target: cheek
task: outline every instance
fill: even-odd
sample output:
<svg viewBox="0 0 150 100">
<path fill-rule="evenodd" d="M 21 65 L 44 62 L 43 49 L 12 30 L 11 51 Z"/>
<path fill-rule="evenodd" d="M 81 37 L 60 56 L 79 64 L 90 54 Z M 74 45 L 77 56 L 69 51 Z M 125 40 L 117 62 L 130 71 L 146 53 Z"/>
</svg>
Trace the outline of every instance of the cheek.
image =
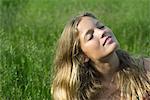
<svg viewBox="0 0 150 100">
<path fill-rule="evenodd" d="M 84 48 L 84 52 L 88 57 L 93 58 L 97 58 L 97 56 L 100 56 L 104 48 L 101 47 L 99 43 L 100 42 L 92 42 L 90 43 L 85 45 Z"/>
<path fill-rule="evenodd" d="M 86 48 L 89 50 L 95 51 L 100 49 L 101 47 L 100 48 L 100 43 L 97 41 L 92 40 L 92 41 L 85 45 L 85 49 Z"/>
</svg>

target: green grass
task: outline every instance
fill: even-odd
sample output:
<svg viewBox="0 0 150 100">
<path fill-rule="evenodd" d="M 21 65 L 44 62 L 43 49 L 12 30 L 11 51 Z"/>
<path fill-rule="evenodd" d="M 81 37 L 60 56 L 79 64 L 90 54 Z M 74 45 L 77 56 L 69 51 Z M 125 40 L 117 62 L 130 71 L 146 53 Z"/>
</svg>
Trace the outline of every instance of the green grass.
<svg viewBox="0 0 150 100">
<path fill-rule="evenodd" d="M 150 19 L 149 21 L 150 15 L 149 11 L 150 9 L 150 0 L 0 0 L 0 57 L 0 100 L 50 100 L 50 87 L 52 72 L 52 67 L 53 57 L 57 40 L 61 33 L 65 24 L 70 18 L 79 13 L 85 11 L 90 11 L 94 13 L 99 19 L 112 29 L 119 41 L 122 49 L 129 51 L 132 54 L 136 56 L 150 56 Z"/>
</svg>

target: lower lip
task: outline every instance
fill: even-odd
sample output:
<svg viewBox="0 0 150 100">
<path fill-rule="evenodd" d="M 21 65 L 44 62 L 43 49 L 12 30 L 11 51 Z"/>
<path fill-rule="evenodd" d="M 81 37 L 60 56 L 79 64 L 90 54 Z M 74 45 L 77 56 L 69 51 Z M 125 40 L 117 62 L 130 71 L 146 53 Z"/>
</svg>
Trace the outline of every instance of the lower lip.
<svg viewBox="0 0 150 100">
<path fill-rule="evenodd" d="M 106 44 L 112 44 L 113 42 L 113 40 L 111 36 L 110 39 L 109 37 L 106 41 Z"/>
</svg>

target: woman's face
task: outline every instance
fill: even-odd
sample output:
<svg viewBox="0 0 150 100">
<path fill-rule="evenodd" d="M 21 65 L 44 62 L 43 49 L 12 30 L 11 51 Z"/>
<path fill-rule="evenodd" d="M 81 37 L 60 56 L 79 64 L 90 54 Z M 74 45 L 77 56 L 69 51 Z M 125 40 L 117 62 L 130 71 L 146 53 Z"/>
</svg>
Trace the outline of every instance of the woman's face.
<svg viewBox="0 0 150 100">
<path fill-rule="evenodd" d="M 87 17 L 82 17 L 81 21 L 79 23 L 77 29 L 78 27 L 80 41 L 80 45 L 82 50 L 88 58 L 91 58 L 89 59 L 96 61 L 94 60 L 99 60 L 106 57 L 110 54 L 114 52 L 118 46 L 119 45 L 118 42 L 115 37 L 113 33 L 109 28 L 99 21 L 91 17 L 89 17 L 85 16 Z"/>
</svg>

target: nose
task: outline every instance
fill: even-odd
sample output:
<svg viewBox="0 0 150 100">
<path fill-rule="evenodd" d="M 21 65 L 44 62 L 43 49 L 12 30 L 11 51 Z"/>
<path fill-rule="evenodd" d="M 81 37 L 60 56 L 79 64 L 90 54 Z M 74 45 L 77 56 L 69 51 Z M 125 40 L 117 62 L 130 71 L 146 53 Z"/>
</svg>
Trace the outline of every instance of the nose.
<svg viewBox="0 0 150 100">
<path fill-rule="evenodd" d="M 101 38 L 105 37 L 107 33 L 106 29 L 96 29 L 96 32 L 99 38 Z"/>
</svg>

